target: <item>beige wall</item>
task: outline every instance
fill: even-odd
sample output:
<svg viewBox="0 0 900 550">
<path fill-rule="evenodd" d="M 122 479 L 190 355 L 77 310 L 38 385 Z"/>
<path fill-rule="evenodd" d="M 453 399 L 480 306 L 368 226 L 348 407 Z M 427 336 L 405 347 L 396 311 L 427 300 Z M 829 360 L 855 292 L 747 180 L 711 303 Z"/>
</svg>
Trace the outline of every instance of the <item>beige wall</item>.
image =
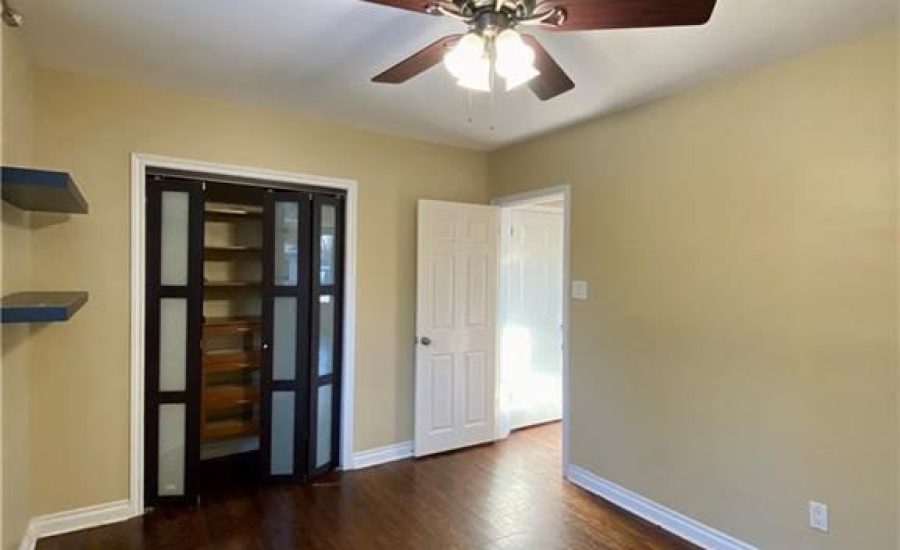
<svg viewBox="0 0 900 550">
<path fill-rule="evenodd" d="M 572 301 L 571 440 L 573 461 L 610 480 L 737 537 L 766 549 L 897 549 L 897 104 L 895 37 L 893 29 L 835 46 L 605 119 L 591 122 L 495 152 L 490 159 L 493 196 L 564 183 L 573 185 L 572 276 L 591 283 L 590 301 Z M 832 531 L 823 536 L 807 528 L 807 500 L 830 503 Z"/>
<path fill-rule="evenodd" d="M 33 514 L 41 514 L 128 497 L 129 280 L 129 155 L 133 151 L 355 179 L 359 182 L 358 328 L 355 449 L 362 450 L 412 438 L 414 303 L 414 246 L 415 200 L 422 197 L 474 202 L 487 200 L 486 158 L 483 154 L 386 136 L 214 100 L 76 75 L 38 70 L 36 82 L 36 150 L 39 164 L 72 171 L 90 203 L 91 214 L 34 230 L 34 284 L 40 288 L 67 287 L 88 289 L 90 302 L 68 323 L 50 326 L 34 336 L 32 343 L 32 394 Z"/>
<path fill-rule="evenodd" d="M 2 388 L 2 530 L 2 548 L 16 548 L 29 518 L 29 464 L 28 455 L 29 425 L 28 421 L 29 339 L 30 328 L 26 325 L 2 325 L 2 363 L 0 367 L 0 384 Z M 33 146 L 32 110 L 32 68 L 22 45 L 21 32 L 0 24 L 2 35 L 2 159 L 2 164 L 30 164 Z M 3 295 L 27 289 L 30 282 L 30 241 L 29 214 L 2 202 L 2 283 L 0 289 Z"/>
</svg>

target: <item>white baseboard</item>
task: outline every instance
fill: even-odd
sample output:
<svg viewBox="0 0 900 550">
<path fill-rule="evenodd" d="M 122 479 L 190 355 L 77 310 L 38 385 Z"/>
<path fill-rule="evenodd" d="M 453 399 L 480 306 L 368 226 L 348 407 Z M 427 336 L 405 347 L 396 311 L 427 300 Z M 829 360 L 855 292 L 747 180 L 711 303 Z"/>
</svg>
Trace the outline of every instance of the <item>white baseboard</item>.
<svg viewBox="0 0 900 550">
<path fill-rule="evenodd" d="M 413 456 L 413 441 L 403 442 L 359 452 L 353 454 L 353 469 L 361 469 L 403 459 L 409 458 Z"/>
<path fill-rule="evenodd" d="M 30 524 L 24 533 L 19 546 L 19 550 L 34 550 L 37 542 L 37 538 L 32 531 Z"/>
<path fill-rule="evenodd" d="M 570 464 L 566 469 L 566 476 L 571 482 L 664 529 L 707 550 L 757 550 L 755 547 L 659 504 L 631 491 L 604 479 L 581 467 Z"/>
<path fill-rule="evenodd" d="M 122 500 L 32 518 L 20 545 L 20 550 L 33 550 L 38 539 L 70 532 L 123 521 L 133 517 L 131 502 L 127 500 Z"/>
</svg>

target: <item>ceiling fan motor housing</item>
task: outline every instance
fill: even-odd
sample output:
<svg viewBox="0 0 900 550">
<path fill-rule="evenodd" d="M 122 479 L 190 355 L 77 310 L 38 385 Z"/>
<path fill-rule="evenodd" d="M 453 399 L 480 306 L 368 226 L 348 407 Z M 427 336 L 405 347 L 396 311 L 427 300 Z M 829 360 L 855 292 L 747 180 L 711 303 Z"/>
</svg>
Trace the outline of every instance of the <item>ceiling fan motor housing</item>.
<svg viewBox="0 0 900 550">
<path fill-rule="evenodd" d="M 483 10 L 476 15 L 472 23 L 472 29 L 485 37 L 494 37 L 502 31 L 515 26 L 515 20 L 509 13 L 502 11 Z"/>
<path fill-rule="evenodd" d="M 460 20 L 468 24 L 478 31 L 486 31 L 494 34 L 506 28 L 511 28 L 520 23 L 525 24 L 561 25 L 564 21 L 566 16 L 565 8 L 548 6 L 542 9 L 543 4 L 535 0 L 439 0 L 426 5 L 425 11 L 434 15 L 446 15 Z"/>
<path fill-rule="evenodd" d="M 479 11 L 486 9 L 494 11 L 508 11 L 513 13 L 522 11 L 526 13 L 533 11 L 537 3 L 537 0 L 452 0 L 452 3 L 456 5 L 461 12 L 466 12 L 473 15 Z"/>
</svg>

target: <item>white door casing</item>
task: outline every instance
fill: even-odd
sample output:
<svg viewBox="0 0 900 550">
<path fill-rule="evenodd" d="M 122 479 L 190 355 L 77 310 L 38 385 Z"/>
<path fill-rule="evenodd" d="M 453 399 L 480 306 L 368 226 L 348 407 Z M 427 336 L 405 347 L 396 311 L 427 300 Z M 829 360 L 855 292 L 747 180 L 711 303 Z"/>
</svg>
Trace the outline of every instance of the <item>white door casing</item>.
<svg viewBox="0 0 900 550">
<path fill-rule="evenodd" d="M 495 440 L 495 370 L 499 208 L 490 206 L 421 200 L 418 204 L 416 385 L 414 454 L 421 456 Z"/>
</svg>

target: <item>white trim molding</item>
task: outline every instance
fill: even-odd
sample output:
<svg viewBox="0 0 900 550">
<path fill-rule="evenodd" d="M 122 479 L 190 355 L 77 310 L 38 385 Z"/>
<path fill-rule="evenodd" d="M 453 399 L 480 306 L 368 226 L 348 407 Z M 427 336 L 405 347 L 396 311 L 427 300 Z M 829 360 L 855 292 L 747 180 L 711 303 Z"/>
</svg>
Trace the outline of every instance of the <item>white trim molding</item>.
<svg viewBox="0 0 900 550">
<path fill-rule="evenodd" d="M 127 520 L 133 517 L 131 502 L 127 500 L 116 501 L 32 518 L 21 541 L 20 550 L 34 550 L 38 539 Z"/>
<path fill-rule="evenodd" d="M 361 469 L 409 458 L 413 456 L 413 441 L 402 442 L 363 451 L 354 454 L 352 465 L 353 469 Z"/>
<path fill-rule="evenodd" d="M 673 510 L 598 476 L 582 467 L 571 464 L 566 469 L 566 478 L 576 485 L 682 538 L 707 550 L 757 550 L 755 547 Z"/>
<path fill-rule="evenodd" d="M 343 365 L 340 446 L 340 468 L 351 468 L 354 460 L 353 450 L 355 386 L 357 240 L 358 184 L 355 180 L 310 175 L 281 171 L 138 153 L 131 153 L 131 183 L 130 298 L 131 302 L 130 371 L 130 516 L 137 516 L 144 513 L 144 317 L 145 259 L 146 240 L 145 231 L 145 185 L 147 167 L 163 168 L 270 181 L 288 185 L 317 186 L 346 190 L 344 281 Z"/>
</svg>

